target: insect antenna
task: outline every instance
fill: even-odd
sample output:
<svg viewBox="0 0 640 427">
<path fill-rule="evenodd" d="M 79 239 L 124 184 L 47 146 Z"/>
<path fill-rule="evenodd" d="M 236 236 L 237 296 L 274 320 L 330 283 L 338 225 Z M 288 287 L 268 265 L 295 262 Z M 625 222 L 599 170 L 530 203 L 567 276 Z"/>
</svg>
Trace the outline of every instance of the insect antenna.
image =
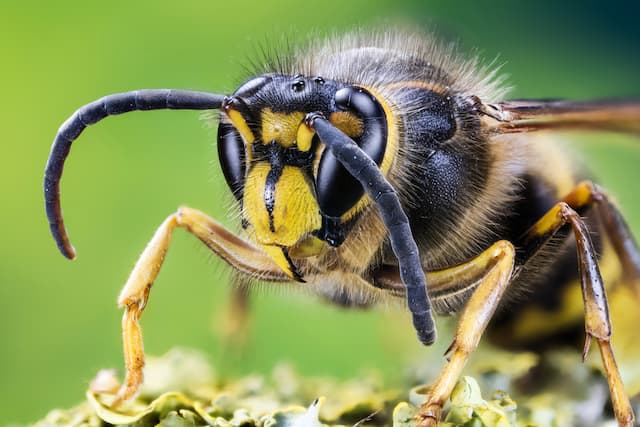
<svg viewBox="0 0 640 427">
<path fill-rule="evenodd" d="M 351 175 L 359 181 L 379 210 L 384 223 L 389 233 L 392 249 L 398 261 L 402 281 L 405 285 L 408 308 L 412 314 L 414 327 L 421 342 L 426 345 L 432 344 L 436 339 L 436 330 L 429 299 L 427 294 L 426 279 L 420 259 L 418 248 L 412 233 L 407 216 L 403 210 L 396 192 L 375 163 L 350 137 L 334 126 L 319 113 L 309 113 L 305 119 L 305 123 L 309 128 L 314 129 L 320 139 Z"/>
<path fill-rule="evenodd" d="M 65 162 L 72 144 L 87 126 L 94 124 L 108 116 L 139 110 L 176 109 L 200 110 L 219 109 L 225 96 L 203 92 L 168 89 L 148 89 L 109 95 L 99 99 L 80 108 L 65 122 L 60 127 L 53 143 L 45 170 L 44 183 L 45 208 L 51 232 L 62 254 L 69 259 L 75 259 L 75 250 L 71 244 L 65 227 L 61 210 L 59 185 Z"/>
</svg>

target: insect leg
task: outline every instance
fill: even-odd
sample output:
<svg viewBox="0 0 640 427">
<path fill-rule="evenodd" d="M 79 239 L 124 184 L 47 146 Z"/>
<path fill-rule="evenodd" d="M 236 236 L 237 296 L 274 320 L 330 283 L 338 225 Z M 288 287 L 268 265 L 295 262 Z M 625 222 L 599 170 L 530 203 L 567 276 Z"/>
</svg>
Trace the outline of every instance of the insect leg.
<svg viewBox="0 0 640 427">
<path fill-rule="evenodd" d="M 620 261 L 622 266 L 624 278 L 623 282 L 632 287 L 640 298 L 640 250 L 626 222 L 618 209 L 606 193 L 597 185 L 589 181 L 583 181 L 566 198 L 567 203 L 576 209 L 593 204 L 596 208 L 606 234 L 609 238 Z"/>
<path fill-rule="evenodd" d="M 448 270 L 453 273 L 459 274 L 463 277 L 472 271 L 476 273 L 483 272 L 478 285 L 465 307 L 460 317 L 453 342 L 448 348 L 449 360 L 430 389 L 425 402 L 420 409 L 417 419 L 419 427 L 435 426 L 440 418 L 442 406 L 449 397 L 455 385 L 458 380 L 471 352 L 476 349 L 481 336 L 499 304 L 500 300 L 511 280 L 515 259 L 515 249 L 509 241 L 499 241 L 477 257 L 461 265 Z"/>
<path fill-rule="evenodd" d="M 234 353 L 238 350 L 242 349 L 246 341 L 249 319 L 249 310 L 251 278 L 247 275 L 234 270 L 231 273 L 231 279 L 230 300 L 225 310 L 215 316 L 215 322 L 216 328 L 222 336 L 225 348 Z"/>
<path fill-rule="evenodd" d="M 567 196 L 564 201 L 557 204 L 550 210 L 526 233 L 518 247 L 523 249 L 518 258 L 518 270 L 525 264 L 521 263 L 529 259 L 564 226 L 570 226 L 575 235 L 584 303 L 586 338 L 583 356 L 583 360 L 586 356 L 593 337 L 596 341 L 599 347 L 611 394 L 614 411 L 619 425 L 624 426 L 631 426 L 634 418 L 632 409 L 624 388 L 614 356 L 610 341 L 611 333 L 611 326 L 608 307 L 604 285 L 597 262 L 597 255 L 590 238 L 589 232 L 584 222 L 576 211 L 569 203 L 577 208 L 588 205 L 586 186 L 582 185 L 578 187 Z"/>
<path fill-rule="evenodd" d="M 286 281 L 290 280 L 274 262 L 266 254 L 239 238 L 202 212 L 186 207 L 181 207 L 178 212 L 169 216 L 158 229 L 138 260 L 118 299 L 119 306 L 125 309 L 122 322 L 124 351 L 126 370 L 125 380 L 116 397 L 113 407 L 132 397 L 137 391 L 143 380 L 144 356 L 142 334 L 139 320 L 147 303 L 151 288 L 158 274 L 169 246 L 171 235 L 176 227 L 182 227 L 198 238 L 222 259 L 239 271 L 267 281 Z"/>
</svg>

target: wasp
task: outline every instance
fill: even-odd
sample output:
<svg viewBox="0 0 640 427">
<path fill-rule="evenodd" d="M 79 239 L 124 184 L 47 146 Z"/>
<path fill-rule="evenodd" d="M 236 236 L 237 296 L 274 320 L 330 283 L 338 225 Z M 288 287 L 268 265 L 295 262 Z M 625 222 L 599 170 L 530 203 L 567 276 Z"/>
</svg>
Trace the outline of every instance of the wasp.
<svg viewBox="0 0 640 427">
<path fill-rule="evenodd" d="M 593 340 L 599 348 L 618 424 L 629 427 L 635 419 L 614 358 L 605 284 L 598 263 L 610 253 L 618 260 L 627 283 L 640 293 L 640 251 L 620 212 L 608 194 L 596 184 L 550 138 L 536 137 L 538 131 L 585 130 L 640 132 L 640 100 L 569 101 L 565 100 L 507 100 L 500 73 L 474 59 L 465 59 L 455 48 L 444 46 L 431 36 L 404 31 L 358 32 L 311 44 L 285 58 L 271 58 L 230 95 L 169 89 L 135 91 L 106 96 L 77 110 L 58 130 L 45 171 L 44 194 L 51 232 L 64 257 L 76 258 L 62 219 L 59 181 L 72 144 L 86 128 L 109 116 L 140 110 L 172 109 L 219 110 L 217 144 L 219 163 L 241 217 L 240 232 L 232 232 L 199 210 L 183 206 L 166 218 L 144 250 L 120 295 L 126 376 L 113 405 L 133 397 L 143 380 L 144 353 L 139 322 L 176 227 L 191 233 L 233 268 L 237 282 L 297 282 L 331 301 L 348 306 L 364 306 L 404 298 L 420 341 L 427 346 L 436 340 L 435 314 L 459 313 L 458 324 L 445 366 L 431 387 L 417 419 L 420 425 L 434 425 L 464 366 L 498 308 L 511 302 L 526 304 L 539 296 L 557 293 L 574 278 L 581 285 L 586 336 L 584 356 Z"/>
</svg>

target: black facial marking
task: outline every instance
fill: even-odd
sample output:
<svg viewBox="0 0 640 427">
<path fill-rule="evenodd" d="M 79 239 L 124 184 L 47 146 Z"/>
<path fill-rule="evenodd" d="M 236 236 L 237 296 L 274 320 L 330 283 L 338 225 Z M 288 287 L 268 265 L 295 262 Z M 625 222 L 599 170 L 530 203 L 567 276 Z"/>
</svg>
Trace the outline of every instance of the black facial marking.
<svg viewBox="0 0 640 427">
<path fill-rule="evenodd" d="M 246 171 L 261 162 L 269 162 L 270 168 L 266 178 L 263 197 L 271 231 L 275 230 L 273 213 L 275 205 L 275 190 L 285 166 L 298 167 L 303 171 L 305 178 L 316 193 L 322 218 L 322 227 L 315 232 L 318 237 L 332 246 L 340 246 L 351 226 L 342 223 L 340 217 L 356 203 L 364 193 L 363 188 L 326 149 L 320 160 L 316 158 L 320 142 L 317 136 L 313 137 L 311 149 L 303 152 L 295 145 L 285 147 L 273 141 L 261 141 L 262 115 L 266 109 L 283 114 L 320 112 L 329 118 L 332 113 L 343 111 L 351 112 L 363 121 L 363 133 L 355 140 L 379 165 L 383 159 L 386 139 L 386 120 L 383 109 L 366 90 L 316 76 L 270 74 L 245 81 L 227 102 L 235 110 L 240 113 L 252 132 L 257 138 L 247 149 L 251 150 L 251 155 L 245 154 L 244 142 L 236 129 L 229 124 L 221 123 L 219 130 L 219 153 L 228 184 L 241 203 Z M 319 174 L 314 177 L 314 162 L 319 163 Z M 247 165 L 247 158 L 251 158 L 251 163 Z"/>
<path fill-rule="evenodd" d="M 279 145 L 272 141 L 268 146 L 268 160 L 271 167 L 266 179 L 263 196 L 266 210 L 267 210 L 269 218 L 269 227 L 271 232 L 275 232 L 273 212 L 275 205 L 275 187 L 283 172 L 284 166 L 282 151 L 278 149 Z"/>
<path fill-rule="evenodd" d="M 313 111 L 320 111 L 327 116 L 336 110 L 333 100 L 335 92 L 347 85 L 331 80 L 326 80 L 321 77 L 306 77 L 299 74 L 294 76 L 282 75 L 270 75 L 268 81 L 257 91 L 246 96 L 240 95 L 249 107 L 248 114 L 246 118 L 250 125 L 259 123 L 260 113 L 268 108 L 274 112 L 287 114 L 295 112 L 307 113 Z"/>
<path fill-rule="evenodd" d="M 288 250 L 286 247 L 282 247 L 281 249 L 284 256 L 288 263 L 295 280 L 298 282 L 302 283 L 306 283 L 306 282 L 303 278 L 303 277 L 299 272 L 296 267 L 289 255 Z"/>
<path fill-rule="evenodd" d="M 282 162 L 282 165 L 298 167 L 306 170 L 311 168 L 314 156 L 314 147 L 317 142 L 312 146 L 312 149 L 305 152 L 298 150 L 296 146 L 288 147 L 284 147 L 272 140 L 270 143 L 266 144 L 259 142 L 252 144 L 252 157 L 255 162 L 259 162 L 264 161 L 272 164 L 275 162 Z"/>
<path fill-rule="evenodd" d="M 270 143 L 266 144 L 259 142 L 252 143 L 252 156 L 255 162 L 267 162 L 270 166 L 270 170 L 266 178 L 265 186 L 263 195 L 265 206 L 269 216 L 270 231 L 275 232 L 273 212 L 275 205 L 275 187 L 281 176 L 285 166 L 292 166 L 300 168 L 310 176 L 313 162 L 314 150 L 310 150 L 306 152 L 301 152 L 295 147 L 284 147 L 272 140 Z"/>
</svg>

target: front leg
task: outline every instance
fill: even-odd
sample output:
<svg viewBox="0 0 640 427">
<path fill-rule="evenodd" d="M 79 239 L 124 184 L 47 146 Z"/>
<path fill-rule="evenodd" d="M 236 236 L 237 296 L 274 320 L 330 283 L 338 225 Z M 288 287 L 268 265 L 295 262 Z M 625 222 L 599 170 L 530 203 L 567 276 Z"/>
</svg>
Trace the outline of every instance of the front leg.
<svg viewBox="0 0 640 427">
<path fill-rule="evenodd" d="M 176 227 L 184 228 L 203 242 L 217 255 L 232 266 L 238 271 L 262 280 L 286 282 L 290 280 L 274 262 L 263 252 L 239 238 L 202 212 L 186 207 L 181 207 L 178 212 L 169 216 L 158 229 L 138 260 L 118 299 L 119 306 L 125 309 L 122 322 L 124 351 L 126 370 L 125 380 L 112 405 L 116 406 L 135 395 L 143 381 L 144 355 L 142 333 L 139 320 L 147 303 L 151 288 L 160 270 L 170 243 L 171 235 Z"/>
<path fill-rule="evenodd" d="M 481 274 L 478 281 L 472 280 L 473 286 L 473 293 L 460 316 L 454 339 L 446 352 L 449 356 L 448 362 L 443 369 L 435 382 L 430 388 L 425 401 L 416 417 L 417 425 L 421 427 L 435 426 L 440 418 L 443 405 L 449 397 L 464 368 L 470 355 L 477 347 L 481 336 L 499 304 L 506 289 L 511 281 L 515 260 L 515 249 L 509 241 L 499 241 L 474 259 L 454 268 L 430 274 L 444 278 L 469 275 L 470 278 Z"/>
</svg>

